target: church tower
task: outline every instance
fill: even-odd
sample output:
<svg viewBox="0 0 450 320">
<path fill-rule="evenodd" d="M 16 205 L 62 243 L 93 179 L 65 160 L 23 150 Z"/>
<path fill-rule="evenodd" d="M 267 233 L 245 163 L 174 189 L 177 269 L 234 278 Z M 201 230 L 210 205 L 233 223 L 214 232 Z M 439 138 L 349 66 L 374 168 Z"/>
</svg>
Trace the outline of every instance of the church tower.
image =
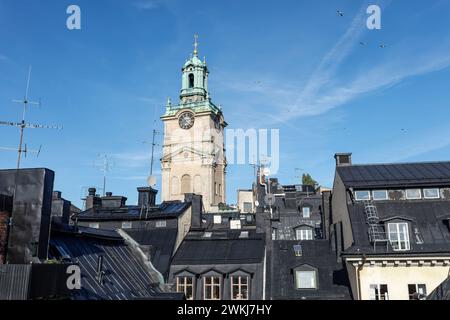
<svg viewBox="0 0 450 320">
<path fill-rule="evenodd" d="M 164 124 L 164 133 L 163 154 L 161 159 L 162 173 L 162 200 L 184 200 L 184 193 L 194 193 L 203 195 L 203 204 L 206 211 L 221 203 L 225 203 L 225 191 L 226 163 L 224 147 L 224 129 L 227 125 L 224 119 L 220 105 L 216 106 L 211 100 L 208 89 L 208 78 L 209 74 L 205 59 L 201 61 L 198 57 L 198 47 L 197 36 L 195 36 L 194 49 L 193 53 L 182 68 L 182 82 L 179 103 L 173 104 L 168 100 L 165 112 L 161 117 Z"/>
</svg>

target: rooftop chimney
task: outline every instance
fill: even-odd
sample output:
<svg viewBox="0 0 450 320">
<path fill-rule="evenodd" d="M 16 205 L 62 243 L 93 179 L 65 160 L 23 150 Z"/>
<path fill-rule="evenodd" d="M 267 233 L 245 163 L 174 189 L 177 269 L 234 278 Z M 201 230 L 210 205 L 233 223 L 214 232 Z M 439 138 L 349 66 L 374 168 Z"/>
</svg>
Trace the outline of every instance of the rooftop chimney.
<svg viewBox="0 0 450 320">
<path fill-rule="evenodd" d="M 336 161 L 336 165 L 337 167 L 342 166 L 348 166 L 352 165 L 352 158 L 351 160 L 352 153 L 336 153 L 334 156 L 334 157 Z"/>
<path fill-rule="evenodd" d="M 156 200 L 156 195 L 158 191 L 157 190 L 152 188 L 153 187 L 139 187 L 137 188 L 138 194 L 138 206 L 142 207 L 143 206 L 155 206 Z"/>
<path fill-rule="evenodd" d="M 185 201 L 187 202 L 191 202 L 191 228 L 194 229 L 200 229 L 202 226 L 202 210 L 203 208 L 202 197 L 201 195 L 197 195 L 193 193 L 186 193 L 185 196 Z"/>
<path fill-rule="evenodd" d="M 101 201 L 99 197 L 96 194 L 96 188 L 89 188 L 88 191 L 88 195 L 86 198 L 86 206 L 85 204 L 86 210 L 89 209 L 93 208 L 95 206 L 99 206 L 101 205 Z"/>
</svg>

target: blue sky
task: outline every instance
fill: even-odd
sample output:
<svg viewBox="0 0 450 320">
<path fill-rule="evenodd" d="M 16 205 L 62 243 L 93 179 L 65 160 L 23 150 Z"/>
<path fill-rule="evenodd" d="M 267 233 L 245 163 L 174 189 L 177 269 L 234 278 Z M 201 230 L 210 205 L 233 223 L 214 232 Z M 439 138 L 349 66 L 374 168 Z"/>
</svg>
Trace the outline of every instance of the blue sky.
<svg viewBox="0 0 450 320">
<path fill-rule="evenodd" d="M 144 185 L 149 169 L 150 146 L 142 141 L 150 140 L 155 118 L 162 114 L 168 96 L 177 102 L 181 79 L 181 66 L 192 51 L 193 33 L 199 33 L 199 54 L 206 57 L 210 71 L 210 92 L 214 103 L 222 105 L 229 128 L 272 128 L 280 130 L 280 169 L 277 175 L 284 184 L 298 182 L 297 174 L 307 171 L 324 186 L 332 185 L 335 152 L 352 152 L 354 163 L 399 162 L 448 160 L 450 149 L 450 33 L 450 1 L 417 1 L 396 0 L 386 1 L 325 0 L 321 1 L 164 1 L 150 0 L 46 1 L 0 0 L 0 120 L 15 121 L 21 118 L 21 107 L 10 100 L 23 97 L 28 66 L 33 67 L 30 91 L 31 99 L 43 99 L 41 108 L 31 107 L 27 116 L 28 122 L 63 125 L 65 130 L 27 130 L 25 138 L 28 148 L 38 148 L 42 143 L 42 152 L 38 158 L 29 153 L 22 167 L 48 167 L 56 172 L 55 187 L 68 199 L 79 205 L 83 186 L 102 186 L 102 174 L 95 164 L 99 153 L 107 153 L 113 160 L 107 190 L 128 196 L 131 203 L 136 201 L 136 187 Z M 227 180 L 228 203 L 235 202 L 237 189 L 251 187 L 253 168 L 248 165 L 229 165 Z M 379 4 L 382 9 L 382 30 L 368 30 L 365 25 L 368 4 Z M 66 7 L 75 3 L 81 7 L 82 30 L 69 31 L 66 27 Z M 18 142 L 18 129 L 0 126 L 0 147 L 15 147 Z M 0 150 L 0 168 L 15 167 L 16 153 Z M 337 16 L 336 10 L 344 11 L 344 17 Z M 159 120 L 156 125 L 160 132 L 163 126 Z M 159 162 L 154 169 L 159 173 Z"/>
</svg>

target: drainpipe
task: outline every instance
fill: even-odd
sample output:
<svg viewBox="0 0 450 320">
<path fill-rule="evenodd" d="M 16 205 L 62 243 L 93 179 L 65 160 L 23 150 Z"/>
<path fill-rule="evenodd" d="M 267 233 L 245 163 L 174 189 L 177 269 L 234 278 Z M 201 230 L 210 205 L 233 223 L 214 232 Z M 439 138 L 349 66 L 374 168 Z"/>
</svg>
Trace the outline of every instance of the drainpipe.
<svg viewBox="0 0 450 320">
<path fill-rule="evenodd" d="M 263 267 L 263 295 L 262 300 L 266 300 L 266 261 L 267 247 L 265 246 L 264 254 Z"/>
<path fill-rule="evenodd" d="M 367 259 L 366 255 L 363 255 L 362 258 L 362 262 L 360 266 L 358 266 L 357 271 L 357 277 L 358 295 L 358 299 L 361 300 L 361 285 L 360 276 L 360 272 L 363 268 L 365 263 L 367 260 Z"/>
</svg>

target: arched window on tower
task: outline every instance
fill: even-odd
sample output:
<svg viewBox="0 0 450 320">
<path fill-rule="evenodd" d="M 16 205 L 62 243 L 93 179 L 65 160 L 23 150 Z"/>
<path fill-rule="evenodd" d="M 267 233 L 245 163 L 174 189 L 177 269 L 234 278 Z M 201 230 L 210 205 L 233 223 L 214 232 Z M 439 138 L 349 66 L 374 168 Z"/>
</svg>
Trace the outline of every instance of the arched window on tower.
<svg viewBox="0 0 450 320">
<path fill-rule="evenodd" d="M 191 183 L 191 179 L 190 175 L 186 174 L 182 176 L 181 181 L 181 194 L 189 193 L 193 192 L 190 190 L 192 190 Z"/>
<path fill-rule="evenodd" d="M 193 88 L 194 86 L 194 74 L 190 73 L 192 74 L 189 74 L 189 88 Z"/>
</svg>

